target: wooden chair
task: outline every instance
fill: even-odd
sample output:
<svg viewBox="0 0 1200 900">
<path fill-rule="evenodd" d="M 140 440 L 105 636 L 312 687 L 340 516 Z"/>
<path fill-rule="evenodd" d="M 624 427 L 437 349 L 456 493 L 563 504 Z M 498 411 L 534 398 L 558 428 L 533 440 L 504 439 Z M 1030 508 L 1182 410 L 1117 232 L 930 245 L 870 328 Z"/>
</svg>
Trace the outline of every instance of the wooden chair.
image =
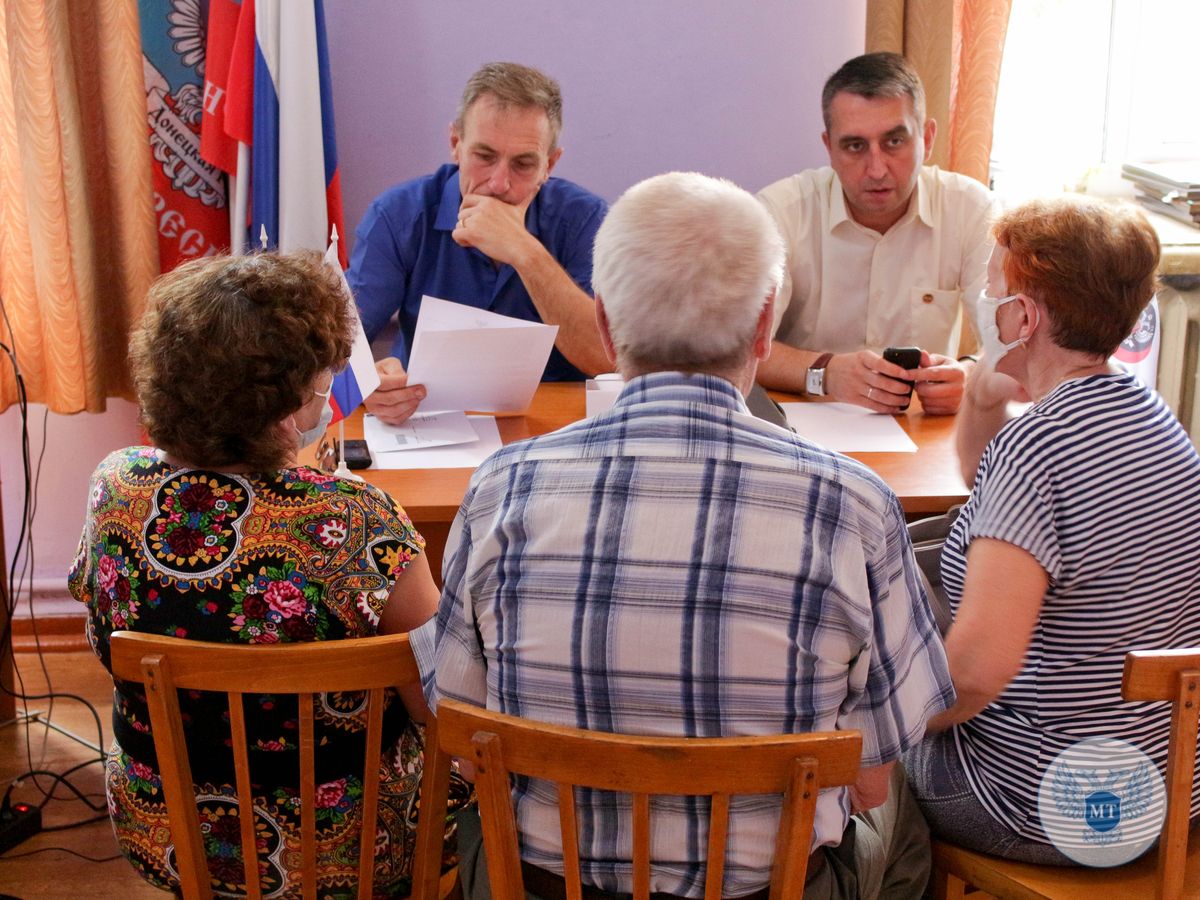
<svg viewBox="0 0 1200 900">
<path fill-rule="evenodd" d="M 1122 688 L 1123 698 L 1129 701 L 1169 701 L 1173 704 L 1165 785 L 1168 804 L 1157 857 L 1150 853 L 1124 866 L 1112 868 L 1076 868 L 1029 865 L 995 858 L 935 840 L 933 844 L 934 887 L 937 900 L 989 896 L 1019 900 L 1090 900 L 1112 897 L 1175 899 L 1200 897 L 1200 839 L 1188 848 L 1190 800 L 1196 772 L 1196 749 L 1198 718 L 1200 714 L 1200 647 L 1186 650 L 1137 651 L 1126 654 Z"/>
<path fill-rule="evenodd" d="M 210 898 L 212 893 L 176 689 L 226 692 L 229 699 L 236 790 L 240 809 L 250 809 L 252 799 L 242 693 L 298 694 L 303 892 L 306 899 L 316 897 L 315 783 L 313 695 L 320 692 L 368 691 L 368 723 L 364 761 L 363 834 L 367 835 L 359 865 L 358 897 L 372 896 L 384 698 L 385 688 L 419 683 L 419 674 L 406 635 L 267 646 L 219 644 L 128 632 L 115 632 L 110 643 L 113 677 L 144 684 L 183 895 L 187 898 Z M 442 835 L 442 825 L 422 816 L 416 840 L 433 867 L 434 898 L 438 896 Z M 248 897 L 261 898 L 257 858 L 253 854 L 243 858 Z M 255 847 L 253 816 L 240 816 L 242 847 Z M 422 869 L 413 879 L 426 877 Z"/>
<path fill-rule="evenodd" d="M 798 735 L 706 739 L 633 736 L 586 731 L 512 717 L 445 699 L 439 706 L 435 730 L 440 751 L 473 762 L 492 894 L 496 900 L 524 900 L 524 888 L 509 780 L 512 773 L 538 777 L 556 783 L 568 897 L 577 900 L 581 894 L 573 785 L 633 794 L 633 898 L 650 897 L 650 794 L 711 796 L 706 899 L 721 898 L 730 796 L 736 794 L 783 793 L 785 797 L 771 880 L 770 898 L 798 897 L 803 893 L 818 789 L 851 784 L 858 775 L 862 736 L 856 731 Z M 444 809 L 445 786 L 434 785 L 426 795 Z M 434 741 L 427 731 L 427 751 Z M 427 755 L 427 774 L 434 761 Z M 445 760 L 435 768 L 446 770 Z"/>
</svg>

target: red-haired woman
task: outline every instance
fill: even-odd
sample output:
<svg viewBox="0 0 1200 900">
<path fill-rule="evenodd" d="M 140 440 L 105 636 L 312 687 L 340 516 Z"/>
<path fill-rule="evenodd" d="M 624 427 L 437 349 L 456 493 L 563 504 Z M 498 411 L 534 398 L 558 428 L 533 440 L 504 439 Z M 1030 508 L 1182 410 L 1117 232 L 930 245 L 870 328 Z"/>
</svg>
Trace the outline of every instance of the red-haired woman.
<svg viewBox="0 0 1200 900">
<path fill-rule="evenodd" d="M 1122 788 L 1138 767 L 1122 755 L 1135 748 L 1161 767 L 1165 764 L 1169 710 L 1165 704 L 1124 704 L 1120 696 L 1123 657 L 1131 649 L 1200 646 L 1200 456 L 1162 399 L 1109 360 L 1153 295 L 1160 245 L 1140 211 L 1085 199 L 1032 202 L 1001 215 L 978 316 L 985 354 L 968 381 L 958 438 L 962 470 L 973 491 L 947 540 L 941 566 L 955 616 L 945 642 L 958 702 L 930 723 L 934 734 L 904 758 L 912 786 L 935 834 L 959 845 L 1026 862 L 1065 864 L 1088 857 L 1080 841 L 1084 797 L 1098 790 L 1088 779 Z M 1046 775 L 1060 752 L 1100 747 L 1104 760 L 1075 775 L 1078 791 Z M 1102 822 L 1100 847 L 1138 835 L 1131 816 L 1140 802 L 1127 804 L 1127 827 L 1111 835 Z M 1057 794 L 1075 835 L 1041 817 Z M 1012 400 L 1032 400 L 1034 405 L 1013 418 L 1008 410 Z M 1109 864 L 1121 861 L 1125 847 L 1115 846 Z"/>
</svg>

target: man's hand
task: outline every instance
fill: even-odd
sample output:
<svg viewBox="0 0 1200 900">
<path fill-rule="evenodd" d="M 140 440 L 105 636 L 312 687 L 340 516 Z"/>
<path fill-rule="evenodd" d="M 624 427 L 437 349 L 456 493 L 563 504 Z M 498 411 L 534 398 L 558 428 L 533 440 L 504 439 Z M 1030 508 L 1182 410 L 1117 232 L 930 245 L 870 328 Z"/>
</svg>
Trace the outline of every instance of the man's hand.
<svg viewBox="0 0 1200 900">
<path fill-rule="evenodd" d="M 943 355 L 928 353 L 922 350 L 920 368 L 916 371 L 914 388 L 921 401 L 923 411 L 928 414 L 937 415 L 951 415 L 957 412 L 962 400 L 966 378 L 967 366 Z"/>
<path fill-rule="evenodd" d="M 857 352 L 833 355 L 827 366 L 825 380 L 826 394 L 833 399 L 862 406 L 877 412 L 895 414 L 908 403 L 911 375 L 907 370 L 885 360 L 879 355 L 869 350 L 862 350 Z"/>
<path fill-rule="evenodd" d="M 849 788 L 851 803 L 851 813 L 856 814 L 882 805 L 888 798 L 891 776 L 895 763 L 891 762 L 878 766 L 860 768 L 856 781 Z"/>
<path fill-rule="evenodd" d="M 451 236 L 460 246 L 476 248 L 493 260 L 516 267 L 537 241 L 526 229 L 524 220 L 528 204 L 514 206 L 492 197 L 474 194 L 464 196 L 459 212 L 457 224 Z"/>
<path fill-rule="evenodd" d="M 387 357 L 376 362 L 376 368 L 381 380 L 380 387 L 365 400 L 366 409 L 386 424 L 399 425 L 411 417 L 426 394 L 424 387 L 420 385 L 407 386 L 407 372 L 396 357 Z"/>
</svg>

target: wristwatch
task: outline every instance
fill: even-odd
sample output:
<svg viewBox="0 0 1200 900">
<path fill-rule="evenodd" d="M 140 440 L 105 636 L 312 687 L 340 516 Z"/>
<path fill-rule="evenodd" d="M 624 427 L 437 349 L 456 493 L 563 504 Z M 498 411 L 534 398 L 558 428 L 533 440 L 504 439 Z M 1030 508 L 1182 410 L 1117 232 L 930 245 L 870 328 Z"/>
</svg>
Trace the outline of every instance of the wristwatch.
<svg viewBox="0 0 1200 900">
<path fill-rule="evenodd" d="M 824 396 L 826 393 L 825 380 L 826 368 L 833 354 L 827 352 L 820 355 L 806 373 L 806 393 L 813 396 Z"/>
</svg>

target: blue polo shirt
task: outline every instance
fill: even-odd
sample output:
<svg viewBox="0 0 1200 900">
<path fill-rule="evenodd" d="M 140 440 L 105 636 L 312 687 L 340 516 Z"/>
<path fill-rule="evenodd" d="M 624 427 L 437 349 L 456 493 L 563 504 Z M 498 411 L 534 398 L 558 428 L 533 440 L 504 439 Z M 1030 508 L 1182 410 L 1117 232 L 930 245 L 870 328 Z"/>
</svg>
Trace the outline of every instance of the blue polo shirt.
<svg viewBox="0 0 1200 900">
<path fill-rule="evenodd" d="M 524 284 L 511 265 L 494 266 L 492 260 L 478 249 L 459 246 L 452 237 L 462 199 L 457 165 L 446 164 L 433 174 L 396 185 L 374 200 L 357 228 L 355 246 L 347 275 L 368 337 L 372 340 L 397 311 L 400 328 L 391 352 L 406 366 L 423 294 L 526 320 L 542 321 Z M 597 196 L 568 181 L 551 177 L 540 189 L 526 212 L 526 229 L 537 238 L 584 292 L 592 296 L 592 249 L 595 235 L 606 213 L 608 205 Z M 584 376 L 555 348 L 551 354 L 542 378 L 547 381 L 583 380 Z"/>
</svg>

